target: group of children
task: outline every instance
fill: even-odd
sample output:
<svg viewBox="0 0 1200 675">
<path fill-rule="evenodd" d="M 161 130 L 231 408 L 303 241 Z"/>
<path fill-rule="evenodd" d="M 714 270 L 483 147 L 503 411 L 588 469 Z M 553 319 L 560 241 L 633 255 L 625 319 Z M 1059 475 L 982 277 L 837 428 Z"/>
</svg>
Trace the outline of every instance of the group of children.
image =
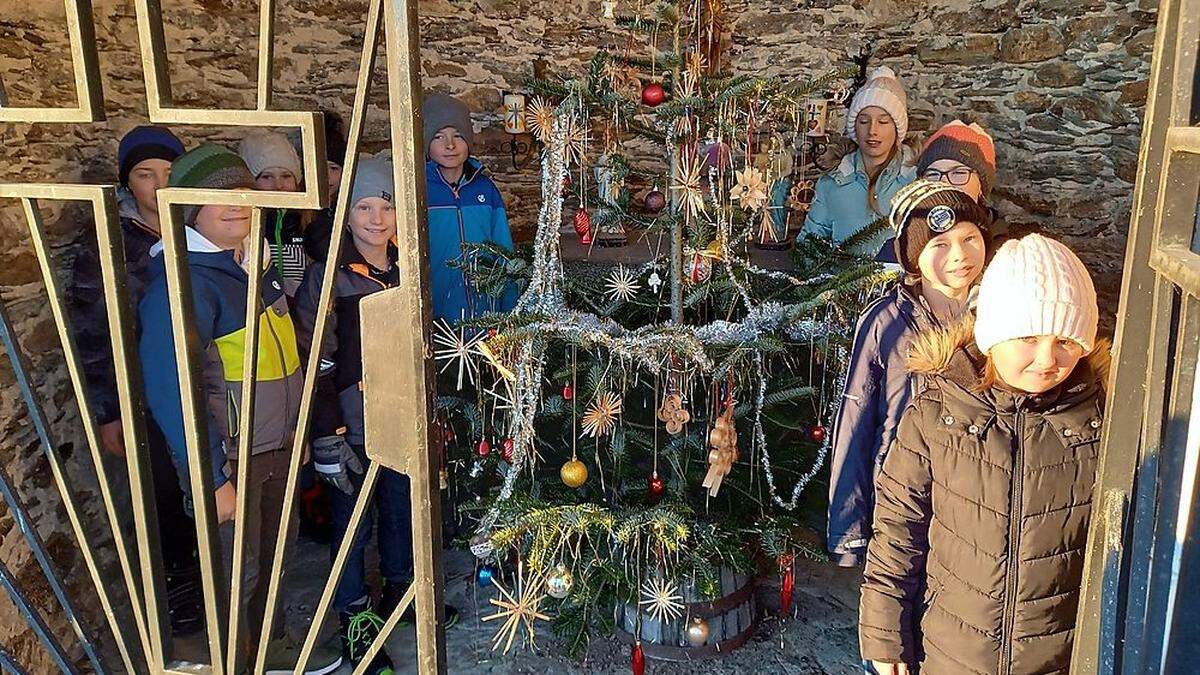
<svg viewBox="0 0 1200 675">
<path fill-rule="evenodd" d="M 989 202 L 997 171 L 993 141 L 978 125 L 954 121 L 932 134 L 914 161 L 903 146 L 907 119 L 905 90 L 889 68 L 874 70 L 850 105 L 846 131 L 859 147 L 819 183 L 805 230 L 841 243 L 887 216 L 891 232 L 862 244 L 880 260 L 896 264 L 903 277 L 865 309 L 858 321 L 844 394 L 834 426 L 827 545 L 833 559 L 843 566 L 865 565 L 858 625 L 864 672 L 884 675 L 970 673 L 1001 675 L 1068 672 L 1102 421 L 1108 349 L 1097 337 L 1098 311 L 1095 289 L 1083 262 L 1062 243 L 1035 233 L 1009 241 Z"/>
<path fill-rule="evenodd" d="M 261 626 L 267 605 L 268 578 L 285 508 L 284 497 L 302 395 L 305 356 L 317 349 L 319 361 L 309 446 L 315 471 L 332 492 L 332 559 L 345 535 L 368 461 L 364 447 L 359 302 L 364 296 L 398 284 L 393 168 L 387 157 L 360 156 L 349 195 L 336 194 L 347 145 L 334 126 L 326 132 L 331 187 L 336 199 L 348 199 L 345 232 L 333 232 L 333 208 L 318 212 L 268 208 L 264 214 L 264 259 L 260 290 L 256 389 L 253 410 L 244 411 L 241 400 L 249 261 L 250 206 L 182 206 L 194 316 L 188 330 L 200 351 L 199 380 L 211 466 L 200 468 L 211 476 L 226 574 L 231 568 L 237 494 L 243 492 L 247 503 L 239 526 L 245 541 L 237 654 L 242 667 L 253 666 L 257 645 L 248 628 Z M 305 179 L 297 150 L 285 135 L 268 131 L 249 134 L 234 151 L 210 142 L 188 150 L 169 129 L 148 126 L 135 128 L 122 139 L 118 152 L 121 226 L 124 237 L 126 282 L 136 307 L 139 354 L 150 418 L 147 423 L 173 630 L 195 631 L 202 619 L 185 429 L 156 193 L 162 187 L 301 191 Z M 468 107 L 450 96 L 430 95 L 423 106 L 433 316 L 455 320 L 510 308 L 514 298 L 478 294 L 458 264 L 467 243 L 489 243 L 511 249 L 512 240 L 500 192 L 471 154 L 473 131 Z M 407 477 L 384 468 L 374 494 L 372 508 L 359 528 L 332 603 L 342 622 L 339 645 L 330 640 L 313 651 L 305 673 L 328 673 L 347 661 L 356 666 L 405 591 L 413 575 L 410 493 Z M 125 451 L 98 257 L 90 248 L 77 258 L 72 301 L 92 403 L 106 451 L 122 457 Z M 265 657 L 267 672 L 293 672 L 300 648 L 283 630 L 278 611 Z M 335 264 L 333 303 L 321 345 L 313 345 L 321 286 L 327 264 Z M 365 548 L 376 525 L 384 586 L 376 604 L 366 583 Z M 253 434 L 249 459 L 238 456 L 239 427 L 248 413 Z M 389 659 L 382 651 L 366 667 L 371 675 L 392 672 Z M 337 262 L 325 260 L 332 236 L 344 236 Z M 240 461 L 248 461 L 246 484 L 238 484 Z M 458 615 L 447 607 L 448 622 Z"/>
<path fill-rule="evenodd" d="M 846 132 L 858 148 L 818 182 L 805 230 L 842 243 L 886 216 L 891 226 L 857 242 L 902 272 L 902 279 L 866 308 L 858 323 L 844 397 L 835 423 L 828 528 L 828 549 L 839 565 L 866 565 L 860 612 L 860 640 L 866 673 L 1064 673 L 1068 667 L 1101 420 L 1107 347 L 1097 341 L 1098 308 L 1092 282 L 1082 262 L 1063 244 L 1036 234 L 1002 243 L 1005 230 L 989 204 L 996 177 L 996 148 L 983 128 L 954 121 L 932 134 L 918 157 L 905 146 L 908 101 L 893 71 L 879 67 L 851 101 Z M 237 490 L 246 492 L 242 625 L 260 625 L 283 502 L 307 353 L 318 350 L 319 367 L 310 441 L 315 471 L 332 489 L 333 554 L 345 533 L 365 468 L 359 303 L 364 296 L 398 284 L 393 170 L 386 157 L 359 159 L 344 233 L 334 233 L 332 211 L 268 210 L 264 220 L 268 259 L 261 283 L 258 370 L 248 484 L 235 486 L 245 328 L 250 208 L 237 206 L 183 206 L 197 345 L 201 348 L 211 474 L 225 557 L 229 559 Z M 127 284 L 138 308 L 139 350 L 151 419 L 149 442 L 173 618 L 179 631 L 200 622 L 199 606 L 183 591 L 195 568 L 195 536 L 185 505 L 190 484 L 156 193 L 161 186 L 298 191 L 305 181 L 296 149 L 281 133 L 259 132 L 244 138 L 237 153 L 211 143 L 189 150 L 166 128 L 138 127 L 122 138 L 118 159 Z M 511 307 L 515 297 L 479 295 L 458 265 L 467 241 L 513 247 L 502 197 L 471 152 L 474 137 L 468 109 L 454 98 L 434 94 L 423 105 L 433 315 L 453 320 Z M 384 469 L 375 494 L 375 512 L 360 528 L 332 604 L 342 617 L 341 647 L 315 650 L 308 672 L 330 672 L 344 660 L 357 663 L 382 623 L 372 607 L 389 615 L 413 576 L 408 478 Z M 115 455 L 125 452 L 110 351 L 86 350 L 84 364 L 104 446 Z M 87 251 L 77 261 L 74 298 L 81 345 L 109 344 L 97 258 Z M 365 581 L 364 553 L 372 525 L 376 523 L 384 588 L 374 604 Z M 322 344 L 313 345 L 321 285 L 327 264 L 335 264 L 334 301 Z M 298 651 L 276 624 L 267 659 L 268 670 L 294 668 Z M 345 139 L 327 131 L 331 187 L 335 192 L 345 152 Z M 325 260 L 333 236 L 345 236 L 337 262 Z M 367 672 L 386 673 L 392 666 L 381 651 Z M 242 635 L 237 649 L 247 663 L 256 645 Z"/>
</svg>

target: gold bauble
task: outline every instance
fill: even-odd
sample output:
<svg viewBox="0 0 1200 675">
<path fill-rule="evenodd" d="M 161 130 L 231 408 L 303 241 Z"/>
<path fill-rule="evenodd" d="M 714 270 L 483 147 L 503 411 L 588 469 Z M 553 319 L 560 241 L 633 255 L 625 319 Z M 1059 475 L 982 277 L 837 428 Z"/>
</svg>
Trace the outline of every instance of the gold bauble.
<svg viewBox="0 0 1200 675">
<path fill-rule="evenodd" d="M 573 575 L 564 565 L 560 563 L 552 570 L 545 583 L 547 594 L 556 599 L 563 599 L 569 594 L 573 584 Z"/>
<path fill-rule="evenodd" d="M 697 617 L 692 617 L 685 630 L 685 637 L 690 646 L 697 647 L 703 646 L 708 640 L 709 636 L 709 627 L 707 623 L 703 618 Z"/>
<path fill-rule="evenodd" d="M 577 488 L 581 486 L 587 481 L 588 475 L 588 471 L 586 465 L 582 462 L 576 459 L 572 459 L 565 463 L 560 470 L 560 477 L 563 483 L 569 487 L 573 488 Z"/>
</svg>

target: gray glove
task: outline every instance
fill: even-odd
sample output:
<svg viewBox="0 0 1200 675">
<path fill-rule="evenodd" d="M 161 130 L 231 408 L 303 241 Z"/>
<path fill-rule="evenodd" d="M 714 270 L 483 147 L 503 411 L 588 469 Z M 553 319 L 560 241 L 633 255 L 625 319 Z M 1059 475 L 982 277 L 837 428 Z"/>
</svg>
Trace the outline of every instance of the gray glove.
<svg viewBox="0 0 1200 675">
<path fill-rule="evenodd" d="M 356 488 L 349 473 L 364 474 L 364 468 L 358 456 L 342 436 L 335 435 L 317 438 L 313 443 L 313 457 L 315 470 L 320 479 L 348 495 L 354 495 Z"/>
</svg>

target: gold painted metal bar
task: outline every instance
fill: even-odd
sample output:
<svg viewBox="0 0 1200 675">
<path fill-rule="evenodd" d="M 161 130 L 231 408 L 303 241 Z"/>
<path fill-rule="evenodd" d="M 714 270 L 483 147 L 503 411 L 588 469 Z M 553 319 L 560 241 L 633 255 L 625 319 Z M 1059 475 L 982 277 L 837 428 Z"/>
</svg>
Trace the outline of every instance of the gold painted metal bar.
<svg viewBox="0 0 1200 675">
<path fill-rule="evenodd" d="M 1179 126 L 1168 129 L 1165 150 L 1167 154 L 1178 153 L 1200 154 L 1200 128 Z"/>
<path fill-rule="evenodd" d="M 411 584 L 392 613 L 386 620 L 377 637 L 371 644 L 358 665 L 351 675 L 366 675 L 366 671 L 375 657 L 382 648 L 398 623 L 402 615 L 407 611 L 415 596 L 415 584 Z"/>
<path fill-rule="evenodd" d="M 445 636 L 441 558 L 441 501 L 438 475 L 440 458 L 430 436 L 429 424 L 434 410 L 433 360 L 425 357 L 430 350 L 429 329 L 431 322 L 428 243 L 422 227 L 426 212 L 424 153 L 420 120 L 421 98 L 421 58 L 416 0 L 385 0 L 384 23 L 387 42 L 387 67 L 397 212 L 397 239 L 400 257 L 399 311 L 405 322 L 394 324 L 390 341 L 396 349 L 393 362 L 408 400 L 393 413 L 412 422 L 411 434 L 390 441 L 411 444 L 413 462 L 408 472 L 412 485 L 414 573 L 416 587 L 418 668 L 423 674 L 446 672 Z M 420 326 L 419 331 L 406 328 Z"/>
<path fill-rule="evenodd" d="M 209 441 L 207 411 L 198 390 L 194 375 L 199 370 L 200 350 L 193 324 L 195 316 L 182 213 L 175 204 L 177 188 L 162 188 L 157 193 L 173 338 L 180 388 L 184 433 L 189 469 L 190 488 L 196 525 L 208 642 L 213 672 L 219 675 L 225 672 L 223 657 L 226 652 L 227 598 L 223 591 L 228 587 L 221 583 L 222 577 L 220 549 L 215 518 L 214 480 L 210 473 Z"/>
<path fill-rule="evenodd" d="M 21 198 L 32 243 L 38 259 L 47 295 L 48 303 L 56 325 L 73 388 L 98 481 L 119 561 L 144 654 L 153 654 L 149 639 L 138 581 L 130 559 L 129 547 L 120 526 L 107 469 L 104 464 L 97 425 L 89 402 L 71 322 L 64 306 L 65 293 L 54 270 L 40 212 L 34 199 Z"/>
<path fill-rule="evenodd" d="M 381 0 L 370 0 L 363 41 L 355 97 L 350 118 L 346 151 L 339 194 L 350 195 L 357 168 L 362 131 L 379 38 L 379 25 L 382 13 Z M 305 377 L 293 456 L 298 453 L 307 439 L 320 356 L 319 346 L 323 343 L 328 324 L 324 319 L 314 323 L 311 348 L 305 370 Z M 290 526 L 292 510 L 285 510 L 273 564 L 264 623 L 270 625 L 276 610 L 276 598 L 281 580 L 286 528 Z M 334 236 L 330 237 L 327 261 L 338 261 L 344 237 L 337 235 L 345 230 L 349 206 L 348 197 L 338 200 L 333 219 Z M 298 663 L 305 664 L 314 646 L 332 596 L 327 586 L 319 607 L 304 643 Z M 331 309 L 337 264 L 326 264 L 316 315 L 325 318 Z M 285 491 L 286 504 L 294 501 L 299 466 L 293 461 Z M 339 578 L 345 563 L 342 555 L 343 563 L 338 564 L 336 558 L 330 574 L 330 578 Z M 352 515 L 350 526 L 356 528 L 359 520 Z M 359 495 L 366 492 L 369 471 Z"/>
<path fill-rule="evenodd" d="M 53 123 L 87 123 L 105 120 L 101 77 L 99 71 L 90 0 L 64 0 L 67 27 L 76 97 L 76 107 L 45 108 L 27 107 L 6 107 L 4 97 L 0 95 L 0 122 Z"/>
<path fill-rule="evenodd" d="M 273 55 L 275 0 L 260 0 L 260 17 L 258 47 L 257 107 L 259 111 L 265 111 L 271 108 L 273 93 Z"/>
<path fill-rule="evenodd" d="M 101 576 L 94 554 L 99 549 L 93 542 L 84 528 L 77 503 L 74 497 L 75 491 L 72 487 L 61 456 L 51 441 L 42 444 L 57 488 L 62 499 L 69 522 L 84 559 L 86 568 L 99 597 L 106 621 L 115 639 L 124 665 L 129 672 L 142 672 L 134 669 L 134 657 L 130 652 L 130 646 L 137 644 L 126 640 L 122 627 L 123 623 L 117 617 L 116 610 L 109 593 L 109 585 Z M 25 372 L 32 372 L 28 359 L 18 345 L 13 354 Z M 45 417 L 37 401 L 32 399 L 30 414 L 36 419 Z M 0 322 L 12 325 L 11 321 L 7 319 L 5 307 L 0 302 Z M 20 186 L 0 185 L 0 190 Z M 13 335 L 14 344 L 17 338 Z"/>
<path fill-rule="evenodd" d="M 239 417 L 237 474 L 235 484 L 237 491 L 233 541 L 232 570 L 230 576 L 230 601 L 227 670 L 232 673 L 240 672 L 237 664 L 239 623 L 246 618 L 240 615 L 242 587 L 241 580 L 244 563 L 245 535 L 244 529 L 251 454 L 253 443 L 254 416 L 258 354 L 260 337 L 259 322 L 264 241 L 262 229 L 263 213 L 261 208 L 253 208 L 249 236 L 250 248 L 244 254 L 249 265 L 243 357 L 241 404 L 242 413 Z M 264 627 L 264 632 L 271 632 Z"/>
<path fill-rule="evenodd" d="M 88 122 L 105 121 L 104 101 L 96 45 L 96 40 L 90 0 L 64 0 L 70 46 L 72 53 L 72 67 L 78 108 Z"/>
<path fill-rule="evenodd" d="M 135 332 L 136 310 L 130 303 L 126 281 L 124 242 L 113 188 L 105 188 L 100 191 L 99 202 L 92 202 L 96 217 L 96 231 L 110 335 L 113 349 L 115 380 L 121 412 L 131 499 L 150 642 L 153 650 L 147 657 L 152 669 L 161 669 L 170 650 L 171 633 L 165 600 L 166 594 L 156 505 L 143 407 L 140 398 L 143 386 Z"/>
<path fill-rule="evenodd" d="M 353 509 L 346 532 L 341 541 L 330 572 L 314 613 L 314 618 L 305 639 L 293 675 L 302 675 L 310 658 L 318 636 L 329 610 L 333 595 L 340 579 L 363 517 L 369 508 L 381 467 L 378 463 L 371 462 L 368 466 Z"/>
<path fill-rule="evenodd" d="M 160 0 L 135 0 L 135 12 L 137 17 L 142 65 L 147 95 L 148 116 L 152 122 L 161 124 L 275 127 L 295 127 L 300 129 L 304 151 L 302 157 L 304 181 L 303 192 L 275 193 L 259 193 L 273 196 L 257 205 L 281 208 L 314 209 L 326 208 L 329 199 L 325 150 L 324 127 L 320 113 L 295 111 L 216 109 L 190 109 L 174 107 L 168 71 L 167 55 Z"/>
</svg>

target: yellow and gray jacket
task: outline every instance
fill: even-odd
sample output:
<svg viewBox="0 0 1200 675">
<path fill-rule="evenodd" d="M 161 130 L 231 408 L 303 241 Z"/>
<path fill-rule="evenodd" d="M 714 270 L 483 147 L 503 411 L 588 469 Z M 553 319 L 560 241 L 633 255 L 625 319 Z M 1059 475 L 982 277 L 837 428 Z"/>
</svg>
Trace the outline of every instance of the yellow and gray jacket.
<svg viewBox="0 0 1200 675">
<path fill-rule="evenodd" d="M 191 228 L 186 229 L 194 311 L 193 325 L 202 365 L 197 388 L 206 401 L 208 436 L 207 446 L 215 488 L 228 480 L 224 469 L 227 459 L 236 459 L 246 332 L 245 327 L 248 274 L 231 252 L 217 247 Z M 297 424 L 303 380 L 293 324 L 277 268 L 267 264 L 258 300 L 259 339 L 251 455 L 290 445 Z M 185 490 L 189 487 L 183 417 L 162 244 L 151 249 L 150 280 L 139 308 L 141 335 L 139 346 L 148 408 L 167 439 Z"/>
</svg>

